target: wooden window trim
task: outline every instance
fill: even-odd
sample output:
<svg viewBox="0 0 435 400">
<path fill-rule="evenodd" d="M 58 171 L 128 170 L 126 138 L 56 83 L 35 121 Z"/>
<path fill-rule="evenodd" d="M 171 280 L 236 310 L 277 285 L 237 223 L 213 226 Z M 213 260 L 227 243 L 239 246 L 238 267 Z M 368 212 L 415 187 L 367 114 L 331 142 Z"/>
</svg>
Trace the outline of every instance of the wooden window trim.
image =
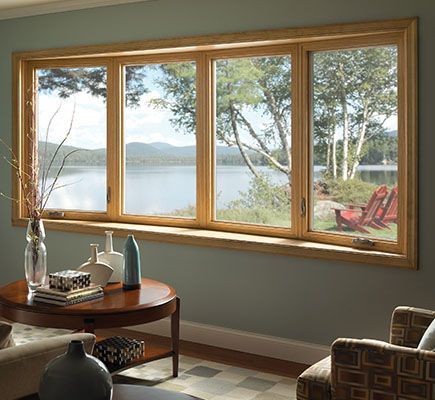
<svg viewBox="0 0 435 400">
<path fill-rule="evenodd" d="M 63 220 L 47 219 L 46 226 L 50 229 L 102 234 L 105 228 L 115 229 L 120 236 L 132 231 L 141 239 L 240 249 L 327 259 L 369 263 L 417 269 L 417 190 L 417 18 L 399 20 L 333 25 L 310 28 L 296 28 L 243 33 L 145 41 L 96 46 L 87 46 L 13 53 L 13 148 L 22 164 L 27 151 L 23 133 L 30 124 L 23 106 L 29 98 L 29 84 L 32 80 L 32 67 L 37 66 L 64 66 L 105 65 L 107 69 L 107 90 L 109 95 L 107 102 L 107 183 L 111 190 L 113 200 L 108 204 L 107 213 L 68 212 Z M 374 250 L 350 247 L 351 236 L 330 235 L 309 231 L 310 219 L 301 217 L 297 206 L 303 198 L 309 199 L 308 183 L 310 155 L 308 151 L 309 103 L 307 92 L 309 81 L 309 51 L 336 46 L 340 48 L 373 45 L 377 43 L 393 43 L 399 45 L 399 112 L 403 112 L 399 124 L 403 143 L 399 145 L 403 160 L 398 179 L 406 193 L 399 211 L 399 219 L 402 225 L 397 244 L 380 241 Z M 281 49 L 291 49 L 292 65 L 292 131 L 293 171 L 295 165 L 302 166 L 302 175 L 292 183 L 292 225 L 289 229 L 216 221 L 211 214 L 213 202 L 213 145 L 212 97 L 210 60 L 214 57 L 256 55 L 262 52 L 272 54 Z M 185 60 L 189 58 L 197 65 L 197 109 L 202 109 L 197 118 L 197 216 L 195 220 L 180 218 L 165 218 L 163 227 L 161 217 L 139 217 L 121 214 L 122 184 L 117 177 L 122 175 L 123 162 L 122 105 L 121 65 L 159 60 Z M 12 225 L 22 226 L 26 224 L 25 212 L 13 201 L 12 210 Z M 12 196 L 21 200 L 20 186 L 13 173 Z M 206 86 L 199 82 L 210 82 Z"/>
</svg>

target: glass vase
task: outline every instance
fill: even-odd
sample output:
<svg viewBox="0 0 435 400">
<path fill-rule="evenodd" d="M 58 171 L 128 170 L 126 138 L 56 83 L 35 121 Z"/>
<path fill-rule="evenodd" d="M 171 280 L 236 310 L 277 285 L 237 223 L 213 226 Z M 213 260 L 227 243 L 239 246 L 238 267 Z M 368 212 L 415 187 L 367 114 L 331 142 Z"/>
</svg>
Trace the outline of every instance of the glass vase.
<svg viewBox="0 0 435 400">
<path fill-rule="evenodd" d="M 26 233 L 27 245 L 25 249 L 25 274 L 28 288 L 30 293 L 34 292 L 36 288 L 44 284 L 47 270 L 47 258 L 46 247 L 44 243 L 45 235 L 44 225 L 42 220 L 36 219 L 38 220 L 29 220 Z"/>
</svg>

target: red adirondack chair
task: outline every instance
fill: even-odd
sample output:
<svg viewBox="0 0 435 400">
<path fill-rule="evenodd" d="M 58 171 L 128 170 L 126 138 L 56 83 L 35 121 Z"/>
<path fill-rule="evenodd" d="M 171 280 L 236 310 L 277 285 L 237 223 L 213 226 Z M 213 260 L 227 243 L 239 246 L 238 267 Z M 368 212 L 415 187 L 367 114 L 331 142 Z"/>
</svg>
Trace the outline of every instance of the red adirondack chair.
<svg viewBox="0 0 435 400">
<path fill-rule="evenodd" d="M 375 220 L 376 224 L 380 225 L 381 227 L 390 229 L 387 224 L 390 223 L 397 223 L 398 201 L 398 188 L 396 185 L 391 191 L 388 197 L 385 205 L 381 207 Z"/>
<path fill-rule="evenodd" d="M 366 205 L 357 205 L 359 208 L 338 209 L 334 209 L 336 218 L 337 227 L 339 231 L 343 231 L 343 225 L 347 225 L 350 229 L 364 233 L 370 233 L 364 226 L 369 226 L 378 229 L 383 229 L 383 227 L 377 224 L 376 221 L 377 215 L 388 193 L 387 185 L 382 185 L 377 188 L 372 195 L 369 201 Z"/>
</svg>

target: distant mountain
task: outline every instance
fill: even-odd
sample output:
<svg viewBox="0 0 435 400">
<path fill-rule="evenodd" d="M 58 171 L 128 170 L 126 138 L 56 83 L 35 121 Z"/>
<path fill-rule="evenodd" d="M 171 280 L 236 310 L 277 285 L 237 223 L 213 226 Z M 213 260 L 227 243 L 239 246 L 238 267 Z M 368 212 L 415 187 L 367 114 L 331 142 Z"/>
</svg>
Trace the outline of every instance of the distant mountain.
<svg viewBox="0 0 435 400">
<path fill-rule="evenodd" d="M 196 153 L 196 146 L 193 145 L 189 146 L 174 146 L 170 144 L 166 143 L 157 142 L 153 143 L 150 143 L 150 145 L 164 152 L 165 154 L 178 157 L 195 157 Z"/>
<path fill-rule="evenodd" d="M 175 146 L 168 143 L 160 142 L 149 143 L 135 142 L 131 142 L 126 144 L 126 162 L 130 165 L 194 165 L 196 157 L 196 146 Z M 84 149 L 72 146 L 65 145 L 60 149 L 56 158 L 56 164 L 60 164 L 65 156 L 72 151 L 75 152 L 68 159 L 66 165 L 104 165 L 106 162 L 106 149 Z M 217 163 L 224 165 L 244 165 L 244 162 L 237 147 L 217 146 L 216 152 L 217 156 Z M 48 142 L 46 146 L 47 150 L 47 154 L 46 159 L 49 160 L 53 157 L 58 145 L 53 143 Z M 39 142 L 39 152 L 41 160 L 45 146 L 45 142 Z M 249 152 L 254 162 L 260 163 L 260 158 L 252 152 Z"/>
<path fill-rule="evenodd" d="M 196 146 L 190 145 L 192 146 L 175 146 L 167 143 L 157 142 L 152 142 L 154 143 L 149 143 L 149 145 L 166 153 L 166 154 L 170 154 L 175 156 L 184 157 L 182 156 L 189 157 L 194 157 L 196 154 Z M 231 155 L 231 156 L 240 155 L 239 149 L 236 147 L 219 146 L 218 144 L 216 151 L 218 156 L 222 156 Z"/>
<path fill-rule="evenodd" d="M 151 146 L 159 150 L 165 151 L 166 150 L 174 147 L 176 147 L 168 143 L 162 142 L 153 142 L 151 143 L 147 143 Z"/>
<path fill-rule="evenodd" d="M 126 151 L 127 157 L 145 157 L 150 156 L 155 157 L 164 156 L 165 154 L 164 152 L 150 144 L 139 142 L 132 142 L 126 144 Z"/>
</svg>

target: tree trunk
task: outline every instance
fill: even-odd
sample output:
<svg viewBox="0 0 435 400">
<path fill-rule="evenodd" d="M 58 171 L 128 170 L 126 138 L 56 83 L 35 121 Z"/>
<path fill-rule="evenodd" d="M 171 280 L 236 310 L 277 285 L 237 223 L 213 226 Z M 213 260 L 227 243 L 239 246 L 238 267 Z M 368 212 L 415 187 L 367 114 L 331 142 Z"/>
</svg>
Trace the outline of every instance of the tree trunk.
<svg viewBox="0 0 435 400">
<path fill-rule="evenodd" d="M 291 163 L 292 159 L 291 154 L 291 149 L 289 145 L 288 139 L 287 130 L 280 111 L 278 108 L 275 98 L 270 91 L 266 89 L 267 85 L 263 82 L 262 84 L 263 92 L 267 101 L 267 106 L 269 110 L 272 115 L 278 131 L 282 147 L 286 155 L 288 167 L 288 169 L 290 172 L 292 167 Z"/>
<path fill-rule="evenodd" d="M 368 105 L 366 104 L 364 108 L 362 125 L 359 134 L 358 141 L 355 153 L 355 157 L 353 163 L 353 164 L 350 175 L 350 179 L 354 179 L 355 176 L 359 165 L 360 163 L 360 157 L 363 146 L 365 142 L 365 137 L 367 129 L 368 115 Z"/>
<path fill-rule="evenodd" d="M 252 162 L 248 154 L 244 148 L 242 142 L 241 142 L 237 124 L 237 117 L 236 119 L 237 112 L 233 104 L 230 105 L 231 124 L 235 139 L 236 143 L 243 158 L 246 164 L 256 178 L 259 178 L 260 176 Z"/>
<path fill-rule="evenodd" d="M 342 131 L 343 141 L 343 148 L 342 171 L 342 178 L 345 182 L 348 178 L 348 166 L 349 162 L 348 158 L 349 146 L 349 118 L 347 106 L 347 98 L 345 82 L 345 75 L 342 62 L 338 66 L 339 71 L 338 74 L 340 81 L 341 86 L 339 90 L 340 90 L 340 97 L 341 105 L 343 113 L 343 127 Z"/>
<path fill-rule="evenodd" d="M 349 128 L 348 115 L 346 99 L 345 97 L 343 102 L 342 100 L 343 116 L 343 149 L 342 172 L 342 178 L 345 182 L 348 178 L 348 161 L 349 139 Z"/>
<path fill-rule="evenodd" d="M 332 175 L 335 180 L 337 177 L 337 141 L 335 135 L 335 128 L 334 131 L 332 135 Z"/>
</svg>

